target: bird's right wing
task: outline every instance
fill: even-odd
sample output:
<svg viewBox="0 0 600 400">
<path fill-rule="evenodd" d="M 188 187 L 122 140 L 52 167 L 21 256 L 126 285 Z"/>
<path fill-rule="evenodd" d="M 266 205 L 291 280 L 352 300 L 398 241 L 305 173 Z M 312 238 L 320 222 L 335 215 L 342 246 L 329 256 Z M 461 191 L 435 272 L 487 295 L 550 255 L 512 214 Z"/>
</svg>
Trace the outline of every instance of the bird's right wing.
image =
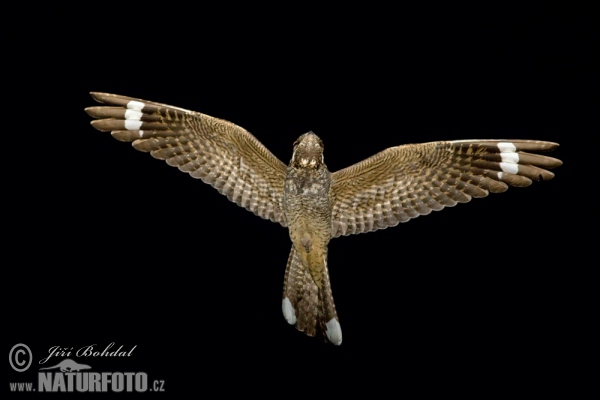
<svg viewBox="0 0 600 400">
<path fill-rule="evenodd" d="M 282 204 L 283 188 L 286 172 L 286 165 L 277 158 L 251 134 L 242 128 L 230 122 L 199 113 L 167 105 L 118 95 L 92 92 L 92 98 L 109 106 L 87 107 L 86 112 L 97 120 L 92 121 L 92 126 L 101 131 L 111 131 L 112 136 L 121 141 L 132 142 L 133 147 L 144 152 L 149 152 L 155 158 L 165 160 L 169 165 L 178 167 L 182 171 L 211 185 L 230 200 L 263 218 L 286 225 Z"/>
<path fill-rule="evenodd" d="M 334 200 L 332 213 L 333 237 L 373 231 L 393 226 L 419 216 L 428 214 L 433 210 L 438 210 L 493 193 L 503 192 L 510 186 L 524 187 L 530 185 L 533 180 L 549 180 L 555 175 L 548 170 L 559 166 L 563 163 L 555 158 L 533 153 L 550 151 L 558 147 L 557 143 L 529 140 L 458 140 L 406 145 L 389 148 L 367 159 L 332 174 L 332 189 Z"/>
</svg>

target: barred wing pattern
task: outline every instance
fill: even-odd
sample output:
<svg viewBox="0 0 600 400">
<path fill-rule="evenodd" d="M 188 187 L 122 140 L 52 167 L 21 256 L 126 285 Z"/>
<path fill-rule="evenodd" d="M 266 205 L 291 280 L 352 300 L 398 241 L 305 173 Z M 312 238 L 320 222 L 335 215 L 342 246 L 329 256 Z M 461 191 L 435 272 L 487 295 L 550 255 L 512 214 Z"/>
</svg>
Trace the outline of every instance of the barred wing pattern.
<svg viewBox="0 0 600 400">
<path fill-rule="evenodd" d="M 92 121 L 92 126 L 101 131 L 111 131 L 112 136 L 121 141 L 131 142 L 135 149 L 150 153 L 153 157 L 163 160 L 182 171 L 211 185 L 230 200 L 263 218 L 286 225 L 282 207 L 283 189 L 286 172 L 286 165 L 278 159 L 252 135 L 242 128 L 230 122 L 199 113 L 163 104 L 117 95 L 91 92 L 93 99 L 110 106 L 88 107 L 85 112 L 98 120 Z"/>
<path fill-rule="evenodd" d="M 533 180 L 549 180 L 555 175 L 548 170 L 562 165 L 561 160 L 533 153 L 555 150 L 559 144 L 550 142 L 527 140 L 457 140 L 405 145 L 389 148 L 361 162 L 332 174 L 333 209 L 332 213 L 333 237 L 373 231 L 393 226 L 419 216 L 461 203 L 469 202 L 473 198 L 485 197 L 490 193 L 505 192 L 509 186 L 522 187 L 529 186 Z"/>
</svg>

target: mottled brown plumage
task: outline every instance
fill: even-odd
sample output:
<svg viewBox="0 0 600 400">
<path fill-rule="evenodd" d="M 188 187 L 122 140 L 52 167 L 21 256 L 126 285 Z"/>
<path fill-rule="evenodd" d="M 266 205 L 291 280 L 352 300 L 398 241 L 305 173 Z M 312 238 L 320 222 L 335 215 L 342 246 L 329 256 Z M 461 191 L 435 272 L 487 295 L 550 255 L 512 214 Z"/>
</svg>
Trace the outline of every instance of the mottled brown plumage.
<svg viewBox="0 0 600 400">
<path fill-rule="evenodd" d="M 536 180 L 547 180 L 555 176 L 547 170 L 562 165 L 560 160 L 534 153 L 555 150 L 557 143 L 528 140 L 473 140 L 443 141 L 392 147 L 354 165 L 331 174 L 323 160 L 323 142 L 311 132 L 303 135 L 296 141 L 291 161 L 287 167 L 246 130 L 230 122 L 192 111 L 157 103 L 112 94 L 92 93 L 94 99 L 109 106 L 92 107 L 85 109 L 95 120 L 91 122 L 96 129 L 110 132 L 116 139 L 132 143 L 136 149 L 146 152 L 213 186 L 232 201 L 261 217 L 288 227 L 292 245 L 285 273 L 282 309 L 285 319 L 310 336 L 320 336 L 335 344 L 341 344 L 342 334 L 332 295 L 327 264 L 328 242 L 334 237 L 383 229 L 422 215 L 493 193 L 503 192 L 510 186 L 524 187 Z"/>
<path fill-rule="evenodd" d="M 182 171 L 211 185 L 230 200 L 263 218 L 268 219 L 286 226 L 282 208 L 283 184 L 286 174 L 286 165 L 279 160 L 253 136 L 243 129 L 229 122 L 202 114 L 166 105 L 115 95 L 100 93 L 92 93 L 92 97 L 99 102 L 118 106 L 120 107 L 90 107 L 86 109 L 89 115 L 99 119 L 92 121 L 92 126 L 101 131 L 111 131 L 112 136 L 121 141 L 132 142 L 133 147 L 140 151 L 149 152 L 154 157 L 166 161 L 169 165 L 178 167 Z"/>
</svg>

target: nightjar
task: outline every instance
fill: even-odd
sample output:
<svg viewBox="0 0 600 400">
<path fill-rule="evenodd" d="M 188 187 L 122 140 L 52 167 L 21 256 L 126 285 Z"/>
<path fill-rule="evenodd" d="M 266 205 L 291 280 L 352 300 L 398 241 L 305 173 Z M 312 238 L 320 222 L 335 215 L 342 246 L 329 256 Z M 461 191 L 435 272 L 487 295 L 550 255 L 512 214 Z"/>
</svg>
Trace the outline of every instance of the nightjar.
<svg viewBox="0 0 600 400">
<path fill-rule="evenodd" d="M 368 232 L 393 226 L 419 216 L 493 193 L 504 192 L 509 186 L 524 187 L 535 181 L 551 179 L 555 174 L 547 170 L 560 166 L 561 160 L 536 153 L 551 151 L 558 147 L 557 143 L 533 140 L 460 140 L 401 145 L 389 148 L 347 168 L 331 173 L 324 162 L 322 140 L 312 132 L 301 135 L 295 143 L 290 163 L 286 166 L 246 130 L 230 122 L 192 111 L 167 105 L 113 94 L 91 93 L 93 98 L 107 106 L 89 107 L 86 112 L 95 119 L 91 124 L 100 131 L 109 131 L 116 140 L 131 142 L 135 149 L 146 152 L 211 185 L 230 200 L 256 214 L 288 228 L 292 244 L 285 272 L 282 309 L 286 321 L 308 335 L 320 337 L 336 345 L 342 343 L 342 331 L 334 304 L 328 272 L 327 255 L 329 240 L 340 236 Z"/>
</svg>

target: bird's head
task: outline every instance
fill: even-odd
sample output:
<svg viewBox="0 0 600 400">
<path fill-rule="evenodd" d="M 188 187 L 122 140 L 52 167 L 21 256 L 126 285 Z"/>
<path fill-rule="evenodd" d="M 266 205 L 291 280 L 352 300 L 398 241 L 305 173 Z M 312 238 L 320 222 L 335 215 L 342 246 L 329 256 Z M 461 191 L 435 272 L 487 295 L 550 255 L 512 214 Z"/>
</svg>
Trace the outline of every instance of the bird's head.
<svg viewBox="0 0 600 400">
<path fill-rule="evenodd" d="M 294 144 L 294 148 L 291 163 L 294 167 L 299 168 L 315 169 L 324 164 L 323 153 L 324 148 L 322 140 L 312 132 L 308 132 L 299 137 Z"/>
</svg>

